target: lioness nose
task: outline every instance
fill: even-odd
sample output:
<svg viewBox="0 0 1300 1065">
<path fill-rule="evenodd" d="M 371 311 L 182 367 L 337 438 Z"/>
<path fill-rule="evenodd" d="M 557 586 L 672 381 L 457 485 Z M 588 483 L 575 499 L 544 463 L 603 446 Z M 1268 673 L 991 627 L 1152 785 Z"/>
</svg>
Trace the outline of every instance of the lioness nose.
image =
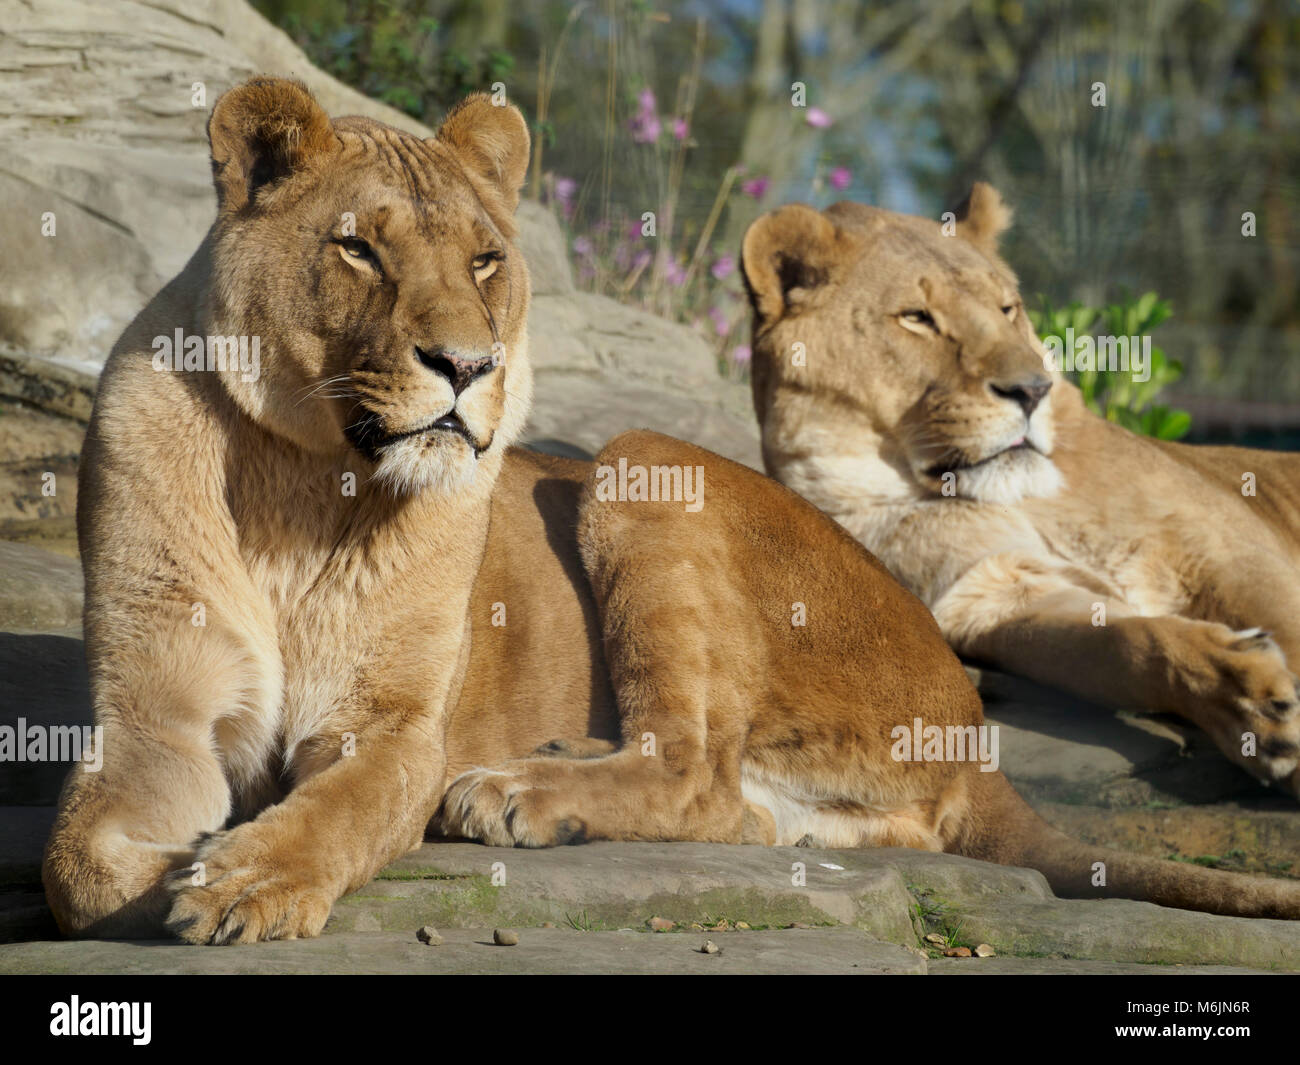
<svg viewBox="0 0 1300 1065">
<path fill-rule="evenodd" d="M 1041 374 L 1019 380 L 1006 382 L 990 382 L 989 386 L 992 392 L 1000 397 L 1010 399 L 1018 403 L 1027 417 L 1030 416 L 1049 391 L 1052 385 L 1051 378 Z"/>
<path fill-rule="evenodd" d="M 493 356 L 466 356 L 454 351 L 441 348 L 428 351 L 417 346 L 415 350 L 420 362 L 434 372 L 446 378 L 451 384 L 454 395 L 459 395 L 476 379 L 491 370 L 494 364 Z"/>
</svg>

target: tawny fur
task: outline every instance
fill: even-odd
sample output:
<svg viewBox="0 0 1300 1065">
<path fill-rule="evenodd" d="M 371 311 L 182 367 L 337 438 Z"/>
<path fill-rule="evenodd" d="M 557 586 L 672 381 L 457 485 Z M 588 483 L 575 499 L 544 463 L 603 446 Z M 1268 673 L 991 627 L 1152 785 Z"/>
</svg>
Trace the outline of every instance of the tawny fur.
<svg viewBox="0 0 1300 1065">
<path fill-rule="evenodd" d="M 1261 780 L 1300 794 L 1300 702 L 1291 663 L 1300 661 L 1300 456 L 1173 443 L 1137 436 L 1087 410 L 1076 388 L 1046 366 L 1043 349 L 1026 318 L 1015 277 L 997 254 L 996 240 L 1011 218 L 995 191 L 977 184 L 950 235 L 937 222 L 843 202 L 821 213 L 805 207 L 784 207 L 756 221 L 745 239 L 745 272 L 755 307 L 754 394 L 767 470 L 841 523 L 932 609 L 946 638 L 962 654 L 1114 706 L 1177 713 L 1204 729 L 1230 759 Z M 1015 389 L 1037 380 L 1051 388 L 1028 413 Z M 790 357 L 795 342 L 807 348 L 801 364 Z"/>
<path fill-rule="evenodd" d="M 70 776 L 46 855 L 43 879 L 60 927 L 72 935 L 156 935 L 164 926 L 191 943 L 237 942 L 318 934 L 338 896 L 359 887 L 431 829 L 499 844 L 542 846 L 587 839 L 791 842 L 810 832 L 830 846 L 901 844 L 1039 864 L 1059 883 L 1076 882 L 1102 851 L 1077 852 L 1027 810 L 1001 778 L 970 763 L 893 762 L 889 730 L 919 714 L 931 725 L 980 723 L 980 701 L 926 609 L 835 524 L 779 484 L 700 449 L 651 433 L 623 434 L 604 449 L 600 462 L 705 467 L 704 504 L 602 501 L 593 490 L 593 465 L 514 451 L 531 395 L 525 335 L 529 283 L 509 222 L 528 156 L 528 132 L 519 112 L 471 97 L 430 143 L 360 118 L 329 123 L 300 85 L 264 78 L 221 97 L 210 125 L 220 201 L 217 223 L 192 261 L 127 330 L 106 367 L 82 463 L 79 529 L 87 580 L 86 634 L 96 720 L 105 730 L 103 771 Z M 1109 891 L 1230 913 L 1300 916 L 1296 889 L 1274 883 L 1123 857 Z M 151 338 L 184 331 L 262 336 L 262 375 L 155 372 Z M 454 394 L 450 358 L 482 370 Z M 459 427 L 433 424 L 456 411 Z"/>
</svg>

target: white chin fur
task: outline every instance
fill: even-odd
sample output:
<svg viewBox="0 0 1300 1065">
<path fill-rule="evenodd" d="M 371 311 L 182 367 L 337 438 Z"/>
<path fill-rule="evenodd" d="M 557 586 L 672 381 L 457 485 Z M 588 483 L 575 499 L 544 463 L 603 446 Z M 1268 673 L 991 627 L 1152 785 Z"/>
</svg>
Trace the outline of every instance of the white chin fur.
<svg viewBox="0 0 1300 1065">
<path fill-rule="evenodd" d="M 1058 493 L 1063 485 L 1063 477 L 1053 462 L 1040 452 L 1027 449 L 1019 449 L 1006 452 L 978 466 L 956 471 L 956 493 L 957 497 L 979 502 L 1005 505 L 1014 504 L 1028 498 L 1050 498 Z"/>
<path fill-rule="evenodd" d="M 397 495 L 413 494 L 430 491 L 440 494 L 452 495 L 463 491 L 473 483 L 477 472 L 478 462 L 470 446 L 458 437 L 439 440 L 418 436 L 399 441 L 385 448 L 373 476 L 374 480 Z"/>
</svg>

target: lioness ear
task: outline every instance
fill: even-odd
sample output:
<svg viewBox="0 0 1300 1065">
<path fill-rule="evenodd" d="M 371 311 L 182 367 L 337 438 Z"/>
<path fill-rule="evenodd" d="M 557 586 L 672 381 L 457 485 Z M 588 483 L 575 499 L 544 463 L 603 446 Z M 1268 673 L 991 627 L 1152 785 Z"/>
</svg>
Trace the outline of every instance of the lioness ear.
<svg viewBox="0 0 1300 1065">
<path fill-rule="evenodd" d="M 983 182 L 976 182 L 965 200 L 956 210 L 957 223 L 957 234 L 987 253 L 996 255 L 998 250 L 998 238 L 1010 226 L 1013 216 L 1011 208 L 1005 204 L 1000 195 L 991 185 Z"/>
<path fill-rule="evenodd" d="M 748 227 L 742 242 L 742 270 L 752 306 L 761 323 L 775 321 L 786 311 L 791 294 L 798 289 L 808 289 L 824 283 L 829 275 L 835 227 L 823 214 L 806 205 L 794 204 L 781 207 L 760 217 Z"/>
<path fill-rule="evenodd" d="M 329 118 L 300 81 L 260 76 L 233 88 L 219 98 L 207 123 L 214 177 L 220 209 L 239 210 L 253 200 L 258 190 L 300 169 L 313 155 L 333 149 L 338 143 Z"/>
<path fill-rule="evenodd" d="M 530 138 L 526 122 L 520 111 L 513 105 L 495 106 L 487 93 L 476 93 L 465 98 L 448 112 L 435 138 L 452 148 L 475 176 L 488 182 L 499 190 L 509 211 L 513 213 L 519 201 L 519 190 L 523 184 L 530 157 Z"/>
</svg>

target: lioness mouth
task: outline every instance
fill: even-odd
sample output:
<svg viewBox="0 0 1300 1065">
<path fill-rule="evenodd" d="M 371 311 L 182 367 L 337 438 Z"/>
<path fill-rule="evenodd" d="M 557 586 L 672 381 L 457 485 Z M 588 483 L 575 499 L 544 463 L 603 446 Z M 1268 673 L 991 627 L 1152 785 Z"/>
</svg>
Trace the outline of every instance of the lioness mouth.
<svg viewBox="0 0 1300 1065">
<path fill-rule="evenodd" d="M 929 477 L 941 477 L 946 473 L 952 473 L 979 468 L 990 463 L 999 458 L 1013 452 L 1025 450 L 1039 450 L 1026 438 L 1022 437 L 1007 447 L 975 462 L 969 462 L 939 463 L 925 471 Z"/>
<path fill-rule="evenodd" d="M 369 414 L 351 425 L 344 431 L 356 449 L 373 461 L 377 461 L 382 450 L 402 440 L 435 432 L 451 432 L 463 438 L 470 446 L 477 457 L 491 445 L 491 438 L 484 444 L 480 444 L 474 437 L 458 413 L 454 409 L 430 423 L 397 433 L 384 433 L 379 415 Z"/>
</svg>

